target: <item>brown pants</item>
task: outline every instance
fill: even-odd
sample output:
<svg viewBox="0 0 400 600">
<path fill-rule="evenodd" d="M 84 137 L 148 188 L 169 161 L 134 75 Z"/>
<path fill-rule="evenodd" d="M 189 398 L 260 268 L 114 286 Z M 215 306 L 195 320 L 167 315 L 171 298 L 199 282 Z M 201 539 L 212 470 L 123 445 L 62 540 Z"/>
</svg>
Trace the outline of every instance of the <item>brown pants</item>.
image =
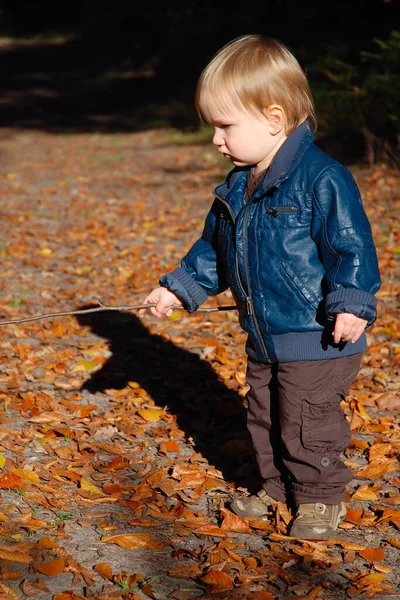
<svg viewBox="0 0 400 600">
<path fill-rule="evenodd" d="M 298 504 L 321 502 L 327 504 L 338 504 L 345 499 L 345 486 L 352 478 L 351 472 L 343 463 L 340 456 L 350 441 L 350 428 L 340 405 L 360 368 L 361 354 L 351 356 L 335 359 L 316 361 L 306 361 L 268 365 L 249 360 L 247 371 L 247 380 L 251 388 L 247 395 L 248 405 L 247 423 L 256 453 L 257 461 L 265 491 L 276 500 Z"/>
</svg>

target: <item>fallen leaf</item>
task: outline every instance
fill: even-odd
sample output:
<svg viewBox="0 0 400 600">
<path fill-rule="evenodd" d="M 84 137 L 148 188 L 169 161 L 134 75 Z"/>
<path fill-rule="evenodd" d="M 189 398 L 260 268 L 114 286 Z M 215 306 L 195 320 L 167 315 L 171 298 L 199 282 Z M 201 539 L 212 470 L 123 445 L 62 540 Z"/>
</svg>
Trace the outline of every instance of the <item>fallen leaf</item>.
<svg viewBox="0 0 400 600">
<path fill-rule="evenodd" d="M 221 528 L 225 531 L 230 531 L 240 533 L 251 533 L 251 529 L 248 523 L 241 517 L 236 515 L 227 509 L 222 507 L 221 512 L 223 519 L 221 524 Z"/>
<path fill-rule="evenodd" d="M 24 563 L 30 563 L 34 559 L 26 553 L 16 549 L 4 546 L 0 546 L 0 560 L 7 560 L 15 562 Z"/>
<path fill-rule="evenodd" d="M 37 485 L 40 485 L 40 481 L 39 477 L 36 472 L 32 470 L 22 469 L 14 469 L 13 468 L 12 473 L 14 473 L 23 479 L 27 480 Z"/>
<path fill-rule="evenodd" d="M 83 477 L 81 477 L 80 484 L 81 489 L 91 492 L 91 493 L 104 496 L 104 493 L 96 486 Z"/>
<path fill-rule="evenodd" d="M 97 572 L 104 578 L 111 581 L 113 577 L 112 569 L 110 565 L 105 562 L 101 562 L 103 563 L 99 563 L 94 566 L 94 570 Z"/>
<path fill-rule="evenodd" d="M 217 593 L 227 591 L 233 588 L 233 582 L 230 576 L 226 572 L 216 570 L 212 570 L 205 575 L 200 578 L 200 580 L 208 585 L 212 586 L 211 593 Z"/>
<path fill-rule="evenodd" d="M 152 409 L 140 409 L 137 411 L 138 413 L 145 421 L 150 422 L 157 422 L 161 420 L 162 418 L 166 416 L 165 410 L 154 408 Z"/>
<path fill-rule="evenodd" d="M 366 467 L 356 472 L 355 475 L 356 477 L 361 478 L 373 480 L 380 479 L 387 473 L 396 469 L 396 465 L 381 462 L 373 461 Z"/>
<path fill-rule="evenodd" d="M 383 550 L 379 548 L 365 548 L 365 549 L 359 552 L 359 555 L 367 561 L 373 563 L 377 562 L 381 562 L 384 560 L 385 554 Z"/>
<path fill-rule="evenodd" d="M 35 570 L 45 575 L 49 576 L 53 576 L 57 575 L 62 572 L 65 568 L 65 562 L 63 558 L 58 558 L 53 560 L 41 563 L 42 564 L 35 565 Z"/>
<path fill-rule="evenodd" d="M 0 476 L 0 489 L 19 489 L 24 490 L 25 488 L 24 483 L 23 485 L 21 478 L 17 474 L 11 473 L 5 473 Z"/>
<path fill-rule="evenodd" d="M 101 542 L 106 543 L 114 543 L 121 547 L 128 549 L 135 549 L 143 547 L 149 548 L 155 550 L 161 550 L 169 544 L 153 539 L 148 533 L 138 533 L 136 534 L 108 534 L 101 537 Z"/>
<path fill-rule="evenodd" d="M 378 498 L 375 492 L 372 487 L 368 484 L 362 484 L 364 485 L 360 486 L 352 496 L 352 500 L 362 500 L 366 501 L 371 500 L 377 500 Z"/>
</svg>

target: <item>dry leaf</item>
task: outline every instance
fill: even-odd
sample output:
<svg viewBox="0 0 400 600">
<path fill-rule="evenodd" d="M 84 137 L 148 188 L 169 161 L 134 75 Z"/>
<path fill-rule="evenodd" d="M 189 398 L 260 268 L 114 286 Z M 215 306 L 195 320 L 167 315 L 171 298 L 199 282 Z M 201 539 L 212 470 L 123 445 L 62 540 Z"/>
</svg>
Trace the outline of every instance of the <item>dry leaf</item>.
<svg viewBox="0 0 400 600">
<path fill-rule="evenodd" d="M 103 563 L 99 563 L 94 566 L 94 570 L 97 572 L 104 578 L 111 581 L 113 577 L 112 569 L 110 565 L 105 562 L 101 562 Z"/>
<path fill-rule="evenodd" d="M 17 474 L 11 473 L 4 473 L 0 478 L 0 489 L 19 489 L 24 490 L 25 488 L 24 483 L 23 485 L 21 478 Z"/>
<path fill-rule="evenodd" d="M 367 561 L 372 563 L 377 562 L 381 562 L 384 560 L 385 554 L 383 550 L 379 548 L 365 548 L 365 549 L 359 552 L 359 555 Z"/>
<path fill-rule="evenodd" d="M 23 479 L 28 480 L 33 483 L 37 485 L 40 485 L 40 481 L 39 477 L 36 472 L 32 471 L 33 470 L 21 469 L 14 469 L 13 468 L 12 473 L 14 473 Z"/>
<path fill-rule="evenodd" d="M 104 493 L 96 486 L 83 477 L 81 477 L 80 484 L 81 489 L 91 492 L 91 493 L 104 496 Z"/>
<path fill-rule="evenodd" d="M 242 533 L 251 533 L 251 529 L 248 523 L 243 519 L 239 516 L 236 515 L 227 509 L 222 507 L 221 512 L 223 519 L 221 526 L 221 530 Z"/>
<path fill-rule="evenodd" d="M 156 550 L 162 550 L 167 544 L 154 539 L 147 533 L 138 533 L 136 534 L 108 534 L 101 537 L 101 542 L 106 543 L 114 543 L 121 547 L 128 549 L 134 549 L 144 547 Z"/>
<path fill-rule="evenodd" d="M 161 409 L 154 408 L 150 409 L 140 409 L 137 411 L 138 413 L 145 421 L 150 422 L 157 422 L 161 420 L 162 418 L 166 416 L 166 412 Z"/>
<path fill-rule="evenodd" d="M 216 570 L 212 570 L 199 579 L 204 583 L 208 585 L 212 586 L 212 593 L 217 593 L 227 591 L 233 588 L 233 582 L 230 576 L 226 572 Z"/>
<path fill-rule="evenodd" d="M 15 562 L 24 563 L 30 563 L 33 559 L 29 555 L 24 552 L 17 549 L 4 546 L 0 546 L 0 560 L 7 560 Z"/>
<path fill-rule="evenodd" d="M 360 486 L 352 496 L 352 500 L 357 500 L 355 499 L 367 501 L 368 500 L 377 500 L 378 498 L 375 492 L 371 486 L 367 484 L 362 484 L 364 485 Z"/>
<path fill-rule="evenodd" d="M 62 572 L 65 568 L 65 562 L 63 558 L 58 558 L 53 560 L 45 562 L 35 566 L 35 570 L 45 575 L 49 576 L 53 576 L 57 575 Z"/>
<path fill-rule="evenodd" d="M 381 462 L 373 461 L 366 467 L 362 469 L 355 473 L 356 477 L 368 479 L 373 480 L 380 479 L 387 473 L 396 469 L 396 465 Z"/>
</svg>

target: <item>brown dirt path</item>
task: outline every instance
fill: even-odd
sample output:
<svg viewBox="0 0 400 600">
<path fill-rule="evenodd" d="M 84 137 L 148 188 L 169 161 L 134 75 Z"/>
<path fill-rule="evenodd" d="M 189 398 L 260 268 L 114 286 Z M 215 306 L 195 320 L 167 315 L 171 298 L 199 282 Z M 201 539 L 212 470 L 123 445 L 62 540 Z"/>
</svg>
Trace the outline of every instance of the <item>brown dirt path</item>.
<svg viewBox="0 0 400 600">
<path fill-rule="evenodd" d="M 227 598 L 232 599 L 296 598 L 399 597 L 397 560 L 400 523 L 399 432 L 399 384 L 398 241 L 399 177 L 384 167 L 357 173 L 377 243 L 385 283 L 379 295 L 380 319 L 369 334 L 370 349 L 345 408 L 355 436 L 346 458 L 356 477 L 348 489 L 351 509 L 335 541 L 315 544 L 285 538 L 290 514 L 280 505 L 267 524 L 234 520 L 227 509 L 234 489 L 257 486 L 256 469 L 245 426 L 244 340 L 234 312 L 204 315 L 174 314 L 170 320 L 158 321 L 147 314 L 142 320 L 132 313 L 106 313 L 3 327 L 0 357 L 0 536 L 0 597 L 75 598 Z M 3 129 L 0 138 L 0 193 L 1 319 L 86 307 L 98 299 L 107 305 L 139 303 L 161 274 L 174 266 L 199 233 L 215 187 L 227 171 L 208 146 L 172 144 L 168 131 L 113 135 L 57 135 Z M 230 304 L 229 293 L 209 303 Z"/>
</svg>

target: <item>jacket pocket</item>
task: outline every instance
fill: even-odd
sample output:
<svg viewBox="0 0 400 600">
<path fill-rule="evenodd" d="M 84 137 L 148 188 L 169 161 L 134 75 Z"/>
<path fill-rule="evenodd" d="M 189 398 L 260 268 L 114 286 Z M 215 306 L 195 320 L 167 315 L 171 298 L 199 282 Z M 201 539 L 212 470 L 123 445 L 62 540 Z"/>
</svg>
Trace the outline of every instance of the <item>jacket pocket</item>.
<svg viewBox="0 0 400 600">
<path fill-rule="evenodd" d="M 317 310 L 322 297 L 319 297 L 311 290 L 309 286 L 304 283 L 299 277 L 288 263 L 285 260 L 281 265 L 281 266 L 285 279 L 294 290 L 296 292 L 302 296 L 306 301 L 313 309 Z"/>
<path fill-rule="evenodd" d="M 298 207 L 283 206 L 277 207 L 272 207 L 270 206 L 265 209 L 266 214 L 273 216 L 274 218 L 278 218 L 281 214 L 291 214 L 298 213 L 299 210 Z"/>
</svg>

